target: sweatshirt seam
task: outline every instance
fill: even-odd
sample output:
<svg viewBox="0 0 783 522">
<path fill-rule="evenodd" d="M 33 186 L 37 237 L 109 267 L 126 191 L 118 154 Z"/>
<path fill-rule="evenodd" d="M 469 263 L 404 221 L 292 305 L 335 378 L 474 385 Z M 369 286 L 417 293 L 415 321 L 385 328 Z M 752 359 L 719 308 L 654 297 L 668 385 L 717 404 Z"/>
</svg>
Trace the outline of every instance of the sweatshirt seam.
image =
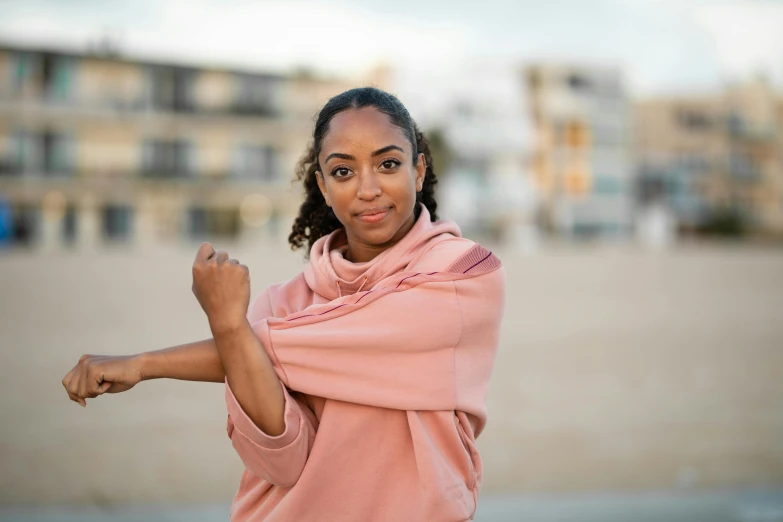
<svg viewBox="0 0 783 522">
<path fill-rule="evenodd" d="M 287 451 L 299 438 L 302 433 L 302 425 L 303 421 L 297 412 L 296 414 L 296 431 L 291 440 L 284 445 L 279 447 L 270 447 L 260 442 L 254 437 L 235 425 L 235 429 L 252 444 L 265 452 L 276 452 Z M 259 428 L 255 427 L 261 432 L 262 436 L 273 438 L 266 434 Z"/>
<path fill-rule="evenodd" d="M 272 334 L 272 329 L 269 324 L 269 319 L 276 319 L 272 305 L 271 298 L 271 293 L 267 291 L 267 299 L 268 299 L 270 315 L 264 319 L 269 344 L 267 352 L 274 367 L 279 368 L 282 375 L 282 384 L 285 386 L 290 387 L 290 382 L 284 368 L 280 362 L 273 345 Z M 259 338 L 259 343 L 260 341 L 263 349 L 264 343 L 263 339 Z"/>
<path fill-rule="evenodd" d="M 269 341 L 268 352 L 272 361 L 273 366 L 280 369 L 282 376 L 283 381 L 282 384 L 290 388 L 290 381 L 284 368 L 282 364 L 281 364 L 274 348 L 274 344 L 272 338 L 272 329 L 269 324 L 267 319 L 266 323 L 266 327 L 268 335 L 267 337 Z"/>
<path fill-rule="evenodd" d="M 458 390 L 459 388 L 458 383 L 457 360 L 457 349 L 461 342 L 464 329 L 464 314 L 459 296 L 459 292 L 455 281 L 451 281 L 454 289 L 454 293 L 460 317 L 460 328 L 458 337 L 452 349 L 454 374 L 454 407 L 456 411 L 459 402 Z"/>
</svg>

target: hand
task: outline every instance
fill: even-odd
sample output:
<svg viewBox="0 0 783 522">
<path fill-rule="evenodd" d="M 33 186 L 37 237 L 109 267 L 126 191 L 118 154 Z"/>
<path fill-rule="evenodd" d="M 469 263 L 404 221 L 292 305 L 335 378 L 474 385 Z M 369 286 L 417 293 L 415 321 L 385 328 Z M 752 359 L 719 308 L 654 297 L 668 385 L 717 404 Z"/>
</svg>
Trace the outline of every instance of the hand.
<svg viewBox="0 0 783 522">
<path fill-rule="evenodd" d="M 83 355 L 75 366 L 66 375 L 62 381 L 70 399 L 86 408 L 86 398 L 94 398 L 104 393 L 116 393 L 126 391 L 130 389 L 142 380 L 141 362 L 137 356 L 109 356 Z"/>
<path fill-rule="evenodd" d="M 249 269 L 235 259 L 229 259 L 228 253 L 222 250 L 216 252 L 210 243 L 205 242 L 199 247 L 193 266 L 193 281 L 192 290 L 207 316 L 213 333 L 225 331 L 238 327 L 246 320 L 250 297 L 250 286 Z"/>
</svg>

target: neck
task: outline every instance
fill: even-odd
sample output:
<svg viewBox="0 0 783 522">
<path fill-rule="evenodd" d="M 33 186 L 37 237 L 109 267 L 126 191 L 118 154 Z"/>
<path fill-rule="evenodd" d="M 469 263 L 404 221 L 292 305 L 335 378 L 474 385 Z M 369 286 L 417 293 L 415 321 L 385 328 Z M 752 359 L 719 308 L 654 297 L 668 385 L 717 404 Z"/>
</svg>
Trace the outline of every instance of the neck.
<svg viewBox="0 0 783 522">
<path fill-rule="evenodd" d="M 347 243 L 348 247 L 345 256 L 348 261 L 355 263 L 360 263 L 370 261 L 389 248 L 390 248 L 400 241 L 411 229 L 415 223 L 415 213 L 412 212 L 409 218 L 390 240 L 381 244 L 369 244 L 363 242 L 346 230 Z"/>
</svg>

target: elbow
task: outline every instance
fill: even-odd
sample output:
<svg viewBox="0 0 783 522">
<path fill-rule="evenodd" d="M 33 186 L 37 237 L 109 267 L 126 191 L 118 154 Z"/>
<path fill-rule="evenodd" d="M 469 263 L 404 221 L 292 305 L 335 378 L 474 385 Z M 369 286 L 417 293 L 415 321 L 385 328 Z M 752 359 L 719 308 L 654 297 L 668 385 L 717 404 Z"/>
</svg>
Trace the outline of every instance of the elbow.
<svg viewBox="0 0 783 522">
<path fill-rule="evenodd" d="M 289 488 L 296 484 L 303 471 L 308 455 L 307 437 L 298 436 L 286 446 L 274 449 L 260 446 L 238 430 L 234 430 L 231 437 L 233 447 L 248 470 L 257 477 L 279 487 Z"/>
</svg>

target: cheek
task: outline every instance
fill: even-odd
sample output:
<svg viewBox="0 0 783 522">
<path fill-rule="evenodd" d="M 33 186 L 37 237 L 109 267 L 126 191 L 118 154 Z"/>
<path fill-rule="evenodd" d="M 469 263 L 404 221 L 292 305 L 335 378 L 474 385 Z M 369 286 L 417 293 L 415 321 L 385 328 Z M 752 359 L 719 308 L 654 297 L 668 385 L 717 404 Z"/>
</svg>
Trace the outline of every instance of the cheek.
<svg viewBox="0 0 783 522">
<path fill-rule="evenodd" d="M 415 200 L 416 196 L 416 184 L 415 177 L 411 176 L 401 176 L 394 181 L 393 185 L 389 187 L 389 192 L 393 194 L 395 199 L 401 202 L 403 201 L 408 202 Z"/>
<path fill-rule="evenodd" d="M 351 185 L 350 181 L 346 182 L 336 182 L 334 181 L 327 186 L 327 191 L 332 206 L 335 213 L 339 213 L 342 209 L 346 208 L 347 205 L 355 195 L 356 190 L 349 185 Z"/>
</svg>

